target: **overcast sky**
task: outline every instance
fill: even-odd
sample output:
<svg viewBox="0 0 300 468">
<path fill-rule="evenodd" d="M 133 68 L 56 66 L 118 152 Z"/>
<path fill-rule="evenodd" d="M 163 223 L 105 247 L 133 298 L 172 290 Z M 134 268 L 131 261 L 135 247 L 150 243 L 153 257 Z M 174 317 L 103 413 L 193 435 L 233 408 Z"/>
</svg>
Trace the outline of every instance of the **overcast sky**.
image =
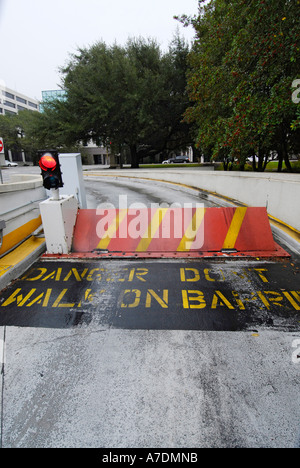
<svg viewBox="0 0 300 468">
<path fill-rule="evenodd" d="M 40 100 L 42 90 L 58 89 L 60 81 L 59 68 L 67 62 L 70 54 L 75 52 L 78 47 L 89 46 L 100 40 L 104 40 L 108 44 L 116 43 L 123 45 L 129 37 L 155 38 L 164 50 L 172 40 L 177 28 L 182 36 L 191 41 L 194 35 L 193 27 L 184 28 L 173 16 L 182 14 L 193 15 L 198 12 L 198 0 L 0 0 L 0 83 L 19 92 Z"/>
</svg>

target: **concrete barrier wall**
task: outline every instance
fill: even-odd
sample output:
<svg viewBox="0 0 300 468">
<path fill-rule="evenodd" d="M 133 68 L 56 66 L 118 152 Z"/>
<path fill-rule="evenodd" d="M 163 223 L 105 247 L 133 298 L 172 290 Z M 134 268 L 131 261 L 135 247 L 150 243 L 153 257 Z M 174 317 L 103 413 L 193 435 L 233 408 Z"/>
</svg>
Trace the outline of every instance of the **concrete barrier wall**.
<svg viewBox="0 0 300 468">
<path fill-rule="evenodd" d="M 184 169 L 180 170 L 172 169 L 168 169 L 146 170 L 140 169 L 138 170 L 108 171 L 104 173 L 114 175 L 120 175 L 129 177 L 154 179 L 183 184 L 201 189 L 231 198 L 250 206 L 259 207 L 266 207 L 269 215 L 273 216 L 297 230 L 300 231 L 300 174 L 255 173 L 231 172 L 205 171 L 194 169 Z"/>
<path fill-rule="evenodd" d="M 10 179 L 10 183 L 4 184 L 0 184 L 0 218 L 6 222 L 6 226 L 4 230 L 4 236 L 2 248 L 0 250 L 0 255 L 9 250 L 31 234 L 41 223 L 39 206 L 39 202 L 47 198 L 45 189 L 44 189 L 41 176 L 33 175 L 13 175 Z"/>
</svg>

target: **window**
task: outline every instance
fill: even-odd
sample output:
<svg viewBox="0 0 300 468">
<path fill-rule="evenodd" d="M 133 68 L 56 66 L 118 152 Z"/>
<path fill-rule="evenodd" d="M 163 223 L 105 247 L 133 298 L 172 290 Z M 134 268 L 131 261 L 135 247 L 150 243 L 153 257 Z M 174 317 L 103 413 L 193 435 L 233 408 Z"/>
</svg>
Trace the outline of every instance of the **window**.
<svg viewBox="0 0 300 468">
<path fill-rule="evenodd" d="M 16 97 L 12 94 L 6 91 L 4 91 L 3 94 L 7 97 L 14 100 L 15 98 Z"/>
<path fill-rule="evenodd" d="M 28 105 L 36 109 L 39 107 L 35 104 L 29 101 L 28 100 Z"/>
<path fill-rule="evenodd" d="M 18 96 L 16 96 L 16 100 L 21 103 L 26 104 L 27 104 L 27 101 L 24 99 Z"/>
<path fill-rule="evenodd" d="M 15 108 L 17 106 L 15 104 L 9 101 L 4 101 L 3 104 L 9 107 Z"/>
<path fill-rule="evenodd" d="M 18 111 L 22 111 L 27 109 L 26 108 L 22 106 L 18 105 L 17 107 Z"/>
</svg>

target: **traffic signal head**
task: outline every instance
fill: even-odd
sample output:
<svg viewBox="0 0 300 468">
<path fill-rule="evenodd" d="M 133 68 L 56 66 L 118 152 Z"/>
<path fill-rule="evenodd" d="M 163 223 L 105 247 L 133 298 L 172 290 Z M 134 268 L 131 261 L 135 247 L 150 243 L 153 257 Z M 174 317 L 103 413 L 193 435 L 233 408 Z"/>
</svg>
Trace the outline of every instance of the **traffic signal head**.
<svg viewBox="0 0 300 468">
<path fill-rule="evenodd" d="M 47 190 L 54 189 L 58 189 L 59 187 L 63 187 L 63 183 L 61 174 L 60 165 L 57 151 L 38 151 L 39 159 L 39 165 L 41 169 L 41 174 L 43 178 L 43 185 Z"/>
</svg>

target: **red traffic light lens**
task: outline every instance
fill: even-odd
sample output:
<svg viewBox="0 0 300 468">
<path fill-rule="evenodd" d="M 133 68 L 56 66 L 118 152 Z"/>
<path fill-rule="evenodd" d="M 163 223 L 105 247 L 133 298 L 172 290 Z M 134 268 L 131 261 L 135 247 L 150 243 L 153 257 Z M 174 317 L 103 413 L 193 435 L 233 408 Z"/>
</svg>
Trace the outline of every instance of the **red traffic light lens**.
<svg viewBox="0 0 300 468">
<path fill-rule="evenodd" d="M 49 171 L 49 170 L 52 171 L 56 168 L 57 164 L 57 163 L 54 157 L 50 153 L 46 153 L 40 158 L 39 163 L 40 166 L 42 170 Z"/>
</svg>

